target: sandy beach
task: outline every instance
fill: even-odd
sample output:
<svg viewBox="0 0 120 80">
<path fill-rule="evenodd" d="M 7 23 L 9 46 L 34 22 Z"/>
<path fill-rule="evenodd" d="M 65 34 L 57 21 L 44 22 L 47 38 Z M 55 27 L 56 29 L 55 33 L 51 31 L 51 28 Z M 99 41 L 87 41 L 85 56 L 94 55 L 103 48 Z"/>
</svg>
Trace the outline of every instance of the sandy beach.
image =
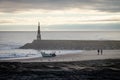
<svg viewBox="0 0 120 80">
<path fill-rule="evenodd" d="M 5 62 L 3 61 L 8 62 L 63 62 L 78 61 L 91 60 L 95 60 L 110 59 L 120 59 L 120 50 L 103 50 L 103 55 L 98 55 L 97 50 L 84 50 L 81 52 L 71 53 L 58 55 L 55 57 L 42 57 L 34 58 L 26 59 L 22 59 L 8 60 L 1 60 L 1 62 Z"/>
<path fill-rule="evenodd" d="M 87 50 L 89 51 L 84 51 L 77 53 L 68 53 L 70 54 L 57 55 L 56 57 L 48 58 L 38 57 L 40 58 L 23 59 L 9 60 L 5 60 L 0 62 L 0 80 L 120 80 L 120 59 L 120 50 L 105 50 L 103 51 L 103 55 L 97 55 L 97 51 L 95 50 Z"/>
<path fill-rule="evenodd" d="M 62 62 L 0 62 L 0 80 L 120 80 L 120 63 L 120 59 L 105 59 L 103 60 L 92 60 L 80 61 Z"/>
</svg>

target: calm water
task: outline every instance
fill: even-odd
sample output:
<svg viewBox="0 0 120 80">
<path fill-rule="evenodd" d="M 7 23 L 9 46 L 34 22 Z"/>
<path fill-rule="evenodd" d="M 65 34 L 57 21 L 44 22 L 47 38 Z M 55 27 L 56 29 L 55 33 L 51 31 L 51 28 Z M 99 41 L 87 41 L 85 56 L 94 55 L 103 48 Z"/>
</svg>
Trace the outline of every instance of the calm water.
<svg viewBox="0 0 120 80">
<path fill-rule="evenodd" d="M 20 57 L 23 56 L 29 53 L 29 54 L 33 55 L 31 54 L 34 54 L 38 53 L 38 51 L 29 49 L 25 50 L 24 48 L 24 50 L 20 49 L 16 49 L 18 48 L 26 43 L 31 43 L 35 38 L 36 40 L 36 34 L 38 33 L 34 32 L 9 32 L 5 31 L 7 32 L 0 32 L 0 56 L 2 56 L 1 58 L 5 56 L 7 57 L 8 55 L 10 56 L 14 56 L 16 53 L 17 55 L 15 56 Z M 81 32 L 77 31 L 76 32 L 74 31 L 69 32 L 67 31 L 68 32 L 62 31 L 57 32 L 59 31 L 54 32 L 56 31 L 45 31 L 47 32 L 42 32 L 41 35 L 42 35 L 42 39 L 47 39 L 60 40 L 58 39 L 63 40 L 120 40 L 120 31 L 106 31 L 108 32 L 102 31 L 79 31 Z"/>
<path fill-rule="evenodd" d="M 120 31 L 106 31 L 108 32 L 102 31 L 79 31 L 81 32 L 75 31 L 77 32 L 71 31 L 72 32 L 68 31 L 70 32 L 66 31 L 68 32 L 63 31 L 59 32 L 61 31 L 57 32 L 59 31 L 54 32 L 56 31 L 46 31 L 48 32 L 43 32 L 41 33 L 42 37 L 42 39 L 47 39 L 60 40 L 58 39 L 63 40 L 120 40 Z M 11 49 L 17 48 L 25 44 L 26 43 L 31 43 L 35 38 L 36 40 L 36 34 L 38 33 L 34 32 L 30 31 L 32 32 L 0 32 L 0 50 L 3 49 L 9 49 L 13 48 Z"/>
</svg>

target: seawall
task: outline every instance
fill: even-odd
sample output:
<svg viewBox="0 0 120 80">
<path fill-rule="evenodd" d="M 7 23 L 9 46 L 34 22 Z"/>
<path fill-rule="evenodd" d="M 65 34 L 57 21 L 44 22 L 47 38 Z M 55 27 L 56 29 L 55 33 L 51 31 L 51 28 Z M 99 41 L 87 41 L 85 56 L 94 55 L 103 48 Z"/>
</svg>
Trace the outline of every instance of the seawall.
<svg viewBox="0 0 120 80">
<path fill-rule="evenodd" d="M 28 43 L 21 47 L 19 48 L 24 49 L 40 49 L 55 50 L 64 50 L 62 49 L 67 50 L 89 50 L 104 49 L 108 50 L 113 49 L 120 49 L 120 41 L 105 40 L 104 41 L 102 40 L 103 41 L 95 40 L 35 40 L 31 43 Z"/>
</svg>

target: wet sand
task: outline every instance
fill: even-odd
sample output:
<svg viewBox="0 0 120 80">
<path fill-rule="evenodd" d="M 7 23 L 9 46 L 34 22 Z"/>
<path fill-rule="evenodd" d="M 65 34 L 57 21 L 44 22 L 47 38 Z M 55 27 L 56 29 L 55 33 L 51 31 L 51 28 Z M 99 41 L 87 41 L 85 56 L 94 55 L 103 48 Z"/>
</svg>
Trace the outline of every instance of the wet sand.
<svg viewBox="0 0 120 80">
<path fill-rule="evenodd" d="M 120 59 L 106 59 L 104 60 L 92 60 L 80 61 L 62 62 L 15 62 L 0 62 L 0 80 L 120 80 Z"/>
<path fill-rule="evenodd" d="M 91 60 L 95 60 L 110 59 L 120 59 L 120 50 L 103 50 L 103 55 L 98 55 L 97 50 L 83 50 L 82 52 L 72 53 L 68 54 L 58 55 L 55 57 L 46 57 L 48 58 L 43 57 L 33 58 L 27 59 L 23 59 L 9 60 L 1 60 L 0 62 L 62 62 L 77 61 Z"/>
</svg>

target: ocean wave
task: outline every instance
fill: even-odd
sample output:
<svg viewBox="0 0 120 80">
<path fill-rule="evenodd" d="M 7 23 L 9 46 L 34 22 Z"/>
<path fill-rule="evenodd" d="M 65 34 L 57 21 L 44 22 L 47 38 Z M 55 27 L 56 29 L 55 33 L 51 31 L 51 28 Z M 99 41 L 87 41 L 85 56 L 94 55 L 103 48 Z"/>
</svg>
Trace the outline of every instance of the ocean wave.
<svg viewBox="0 0 120 80">
<path fill-rule="evenodd" d="M 16 49 L 20 47 L 21 46 L 23 45 L 11 44 L 0 44 L 0 50 L 4 50 L 8 49 L 6 50 L 12 49 Z"/>
</svg>

